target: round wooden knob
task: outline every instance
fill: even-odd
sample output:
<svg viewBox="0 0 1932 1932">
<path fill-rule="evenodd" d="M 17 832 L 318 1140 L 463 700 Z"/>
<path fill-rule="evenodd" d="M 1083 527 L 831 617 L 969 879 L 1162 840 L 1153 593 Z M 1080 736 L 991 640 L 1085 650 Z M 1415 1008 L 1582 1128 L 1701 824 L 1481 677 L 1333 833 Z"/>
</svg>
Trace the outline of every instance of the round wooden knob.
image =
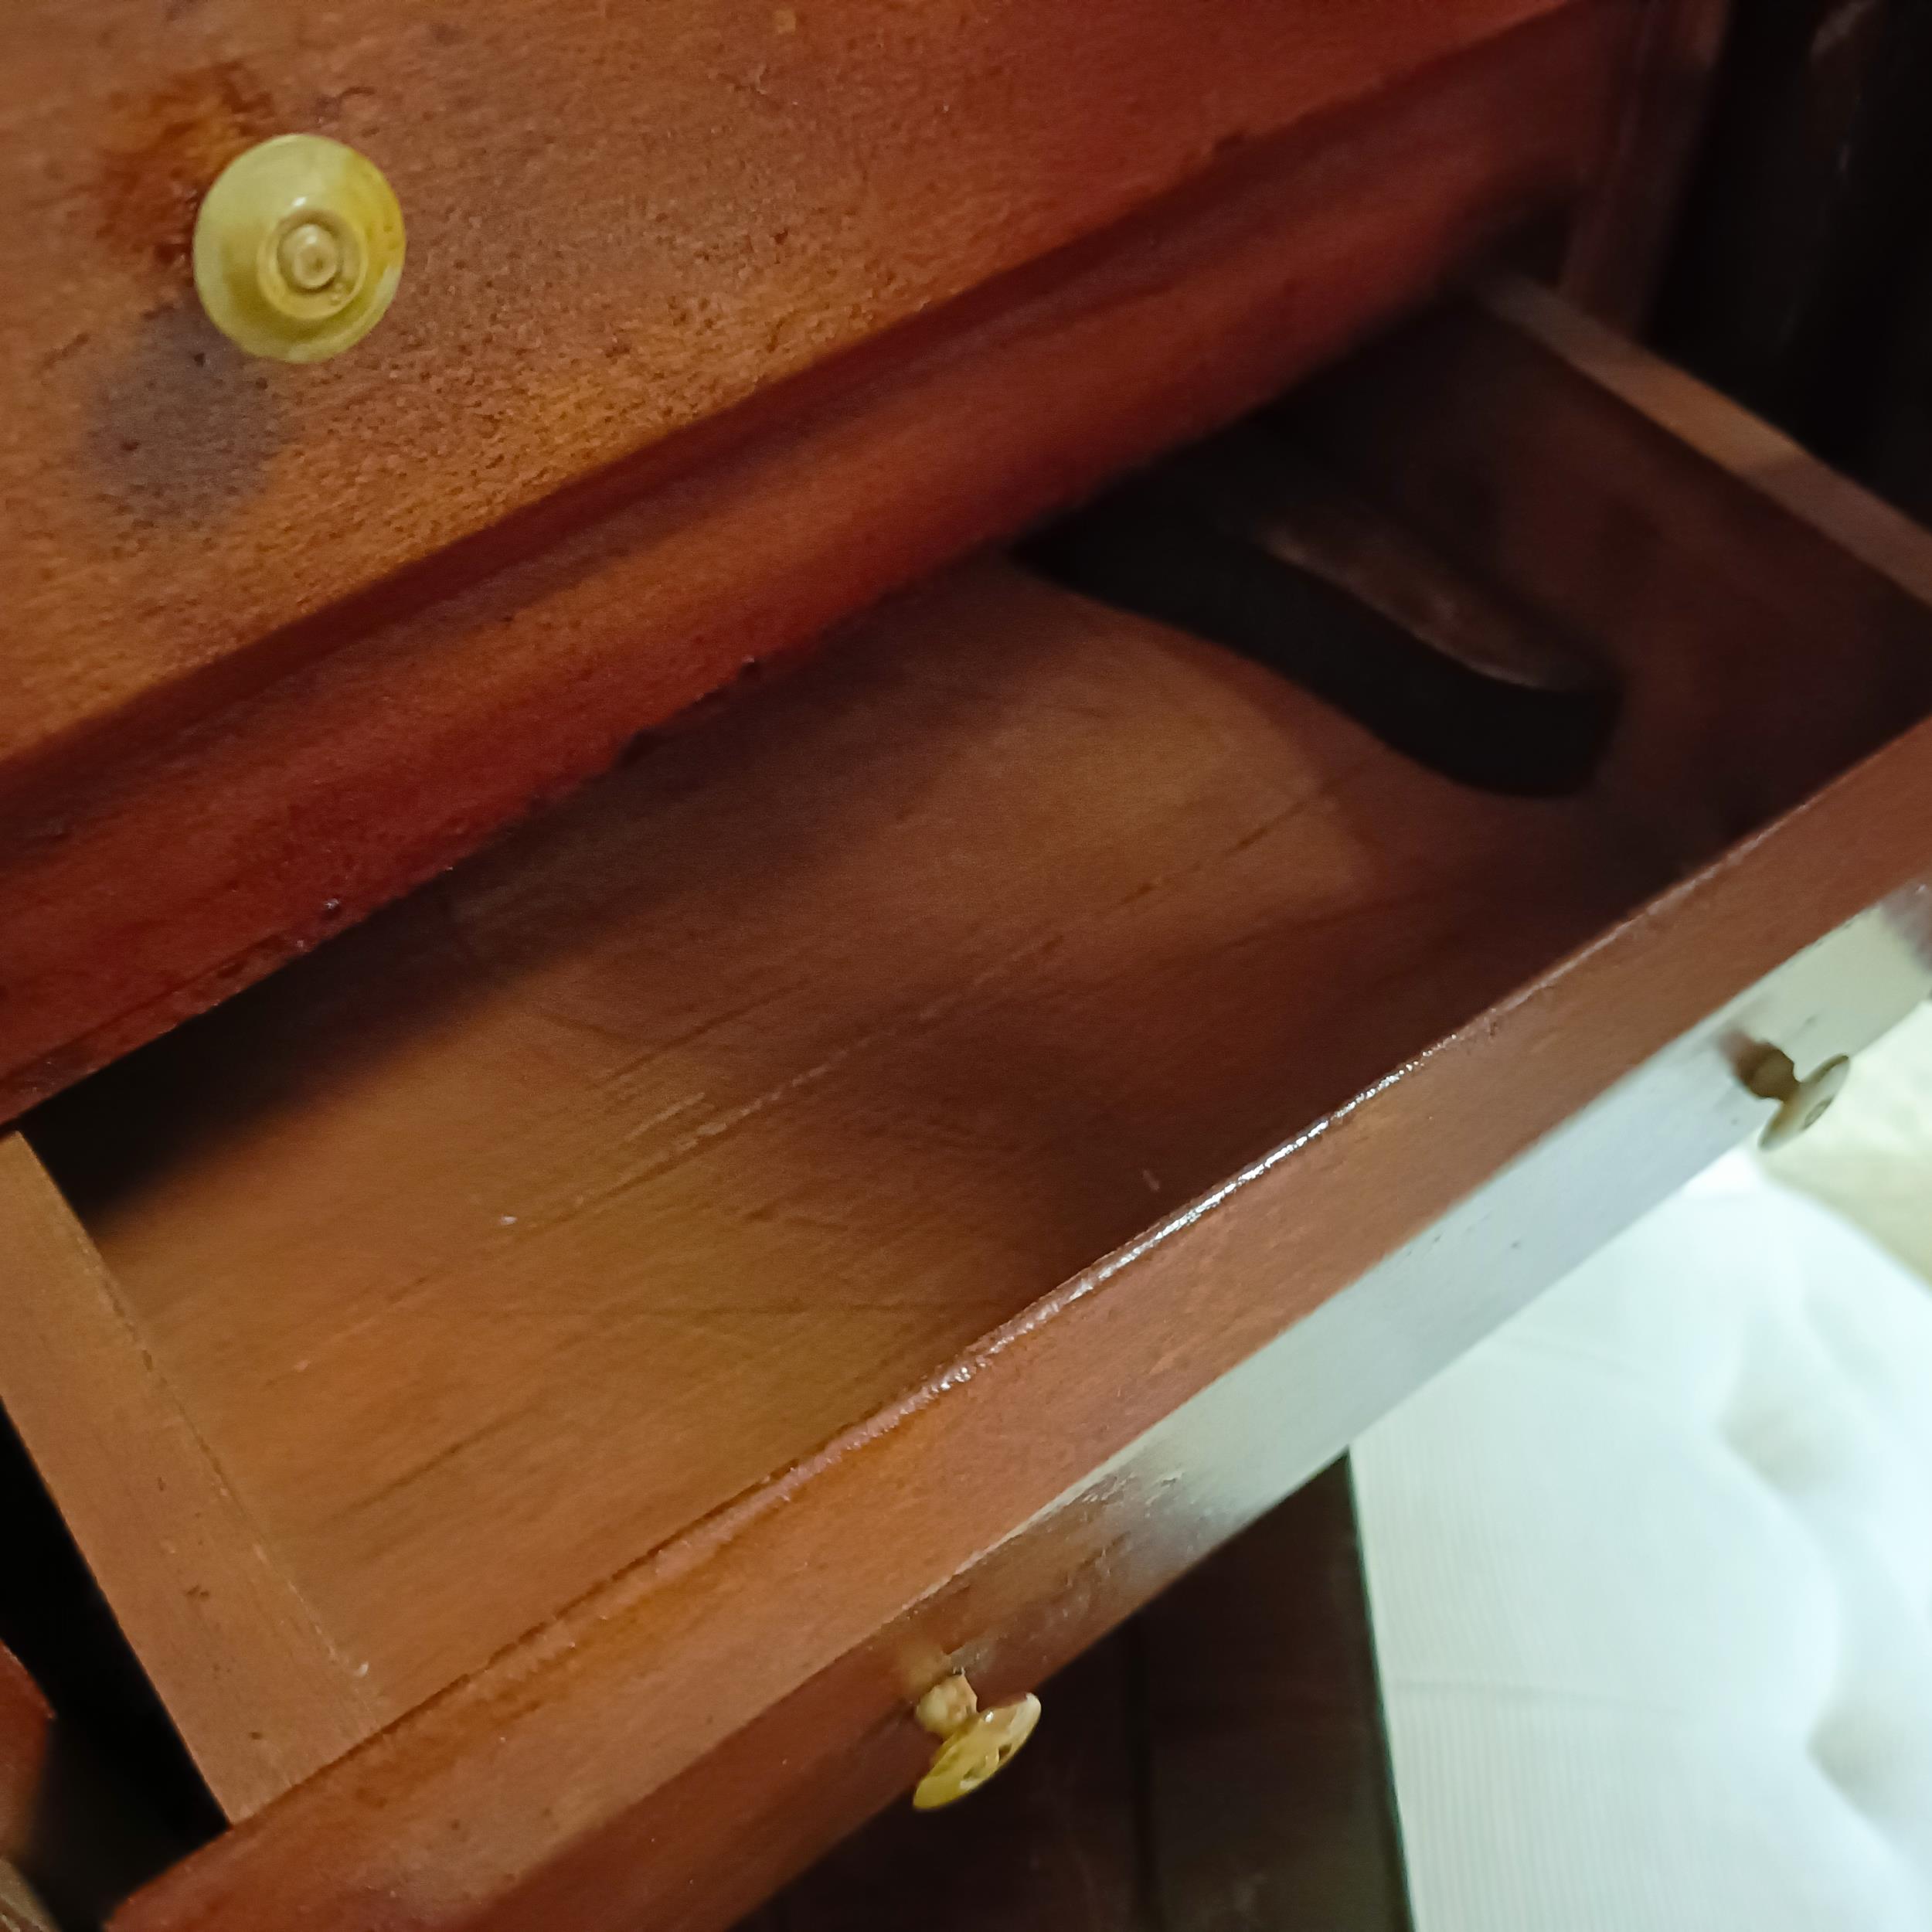
<svg viewBox="0 0 1932 1932">
<path fill-rule="evenodd" d="M 964 1676 L 956 1675 L 934 1686 L 921 1698 L 914 1714 L 923 1726 L 943 1740 L 913 1796 L 916 1809 L 934 1809 L 951 1804 L 982 1786 L 1008 1763 L 1032 1735 L 1041 1713 L 1040 1700 L 1033 1695 L 981 1712 L 973 1689 Z"/>
<path fill-rule="evenodd" d="M 1766 1048 L 1746 1073 L 1746 1085 L 1760 1097 L 1779 1102 L 1778 1110 L 1761 1136 L 1760 1145 L 1768 1150 L 1785 1145 L 1809 1129 L 1823 1117 L 1842 1091 L 1850 1071 L 1851 1061 L 1842 1055 L 1827 1060 L 1808 1077 L 1800 1080 L 1791 1058 L 1777 1048 Z"/>
<path fill-rule="evenodd" d="M 384 315 L 396 290 L 404 255 L 404 226 L 399 201 L 380 170 L 355 150 L 323 136 L 291 133 L 264 141 L 241 154 L 219 174 L 202 202 L 193 237 L 193 267 L 197 291 L 210 320 L 247 352 L 289 362 L 311 363 L 338 355 L 360 339 Z"/>
</svg>

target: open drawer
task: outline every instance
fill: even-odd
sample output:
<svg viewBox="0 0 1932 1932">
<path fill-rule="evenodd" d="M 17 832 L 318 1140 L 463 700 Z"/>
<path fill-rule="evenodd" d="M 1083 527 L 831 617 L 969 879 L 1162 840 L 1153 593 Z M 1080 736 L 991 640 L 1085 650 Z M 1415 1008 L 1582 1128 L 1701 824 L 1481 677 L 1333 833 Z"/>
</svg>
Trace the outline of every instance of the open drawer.
<svg viewBox="0 0 1932 1932">
<path fill-rule="evenodd" d="M 324 31 L 263 0 L 197 0 L 189 16 L 131 13 L 118 0 L 21 0 L 0 21 L 0 175 L 24 212 L 15 270 L 1 287 L 0 580 L 10 594 L 0 671 L 0 1121 L 209 1005 L 450 865 L 738 672 L 1262 400 L 1423 298 L 1485 247 L 1588 189 L 1573 263 L 1594 287 L 1668 199 L 1617 157 L 1657 150 L 1651 103 L 1696 93 L 1668 29 L 1687 0 L 1095 0 L 1050 15 L 1005 0 L 819 0 L 804 8 L 729 0 L 553 0 L 536 36 L 525 0 L 337 0 Z M 263 137 L 296 128 L 338 136 L 389 171 L 406 214 L 407 264 L 395 307 L 366 343 L 322 366 L 249 359 L 200 315 L 189 263 L 196 206 L 223 166 Z"/>
<path fill-rule="evenodd" d="M 1026 1689 L 1322 1465 L 1370 1420 L 1767 1113 L 1738 1070 L 1764 1044 L 1806 1066 L 1864 1044 L 1932 986 L 1932 541 L 1744 417 L 1536 291 L 1513 284 L 1418 324 L 1298 402 L 1289 430 L 1461 577 L 1617 674 L 1621 723 L 1594 783 L 1559 801 L 1487 796 L 1432 775 L 1253 664 L 988 560 L 873 616 L 804 666 L 675 734 L 498 849 L 48 1107 L 0 1152 L 0 1394 L 233 1828 L 123 1909 L 126 1932 L 720 1927 L 911 1781 L 927 1750 L 910 1707 L 955 1667 L 989 1696 Z"/>
</svg>

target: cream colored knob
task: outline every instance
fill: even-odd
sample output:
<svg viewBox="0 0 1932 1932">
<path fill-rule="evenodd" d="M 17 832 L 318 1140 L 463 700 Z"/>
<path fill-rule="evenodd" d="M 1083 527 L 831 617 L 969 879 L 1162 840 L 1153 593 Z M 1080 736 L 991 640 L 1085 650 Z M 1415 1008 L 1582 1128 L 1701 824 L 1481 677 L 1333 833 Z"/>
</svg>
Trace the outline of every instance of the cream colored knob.
<svg viewBox="0 0 1932 1932">
<path fill-rule="evenodd" d="M 1808 1130 L 1827 1112 L 1843 1088 L 1851 1068 L 1851 1061 L 1842 1055 L 1828 1060 L 1801 1081 L 1789 1056 L 1775 1047 L 1767 1047 L 1747 1070 L 1743 1077 L 1749 1090 L 1760 1098 L 1780 1102 L 1778 1110 L 1761 1137 L 1760 1145 L 1767 1150 L 1782 1146 Z"/>
<path fill-rule="evenodd" d="M 197 291 L 212 321 L 250 354 L 295 362 L 315 362 L 336 355 L 361 339 L 384 315 L 396 291 L 403 266 L 405 235 L 400 205 L 382 172 L 355 150 L 323 136 L 291 133 L 264 141 L 241 154 L 218 176 L 202 202 L 194 234 L 193 264 Z"/>
<path fill-rule="evenodd" d="M 980 1712 L 975 1693 L 964 1675 L 955 1675 L 943 1680 L 924 1694 L 914 1712 L 921 1726 L 944 1740 L 913 1795 L 915 1808 L 933 1809 L 950 1804 L 982 1786 L 1007 1764 L 1032 1735 L 1042 1711 L 1038 1697 L 1029 1694 L 1016 1701 Z"/>
</svg>

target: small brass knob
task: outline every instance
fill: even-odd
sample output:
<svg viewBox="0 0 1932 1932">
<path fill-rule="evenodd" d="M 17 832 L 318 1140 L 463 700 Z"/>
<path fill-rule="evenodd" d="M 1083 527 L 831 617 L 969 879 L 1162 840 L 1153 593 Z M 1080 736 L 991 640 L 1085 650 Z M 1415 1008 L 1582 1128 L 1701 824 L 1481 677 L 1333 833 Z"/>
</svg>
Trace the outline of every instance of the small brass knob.
<svg viewBox="0 0 1932 1932">
<path fill-rule="evenodd" d="M 315 362 L 338 355 L 361 339 L 386 313 L 399 282 L 404 255 L 404 226 L 400 203 L 381 170 L 354 149 L 320 135 L 290 133 L 261 143 L 237 156 L 216 179 L 202 202 L 193 237 L 193 267 L 197 291 L 209 318 L 248 353 L 294 362 Z"/>
<path fill-rule="evenodd" d="M 1767 1046 L 1745 1071 L 1743 1077 L 1748 1090 L 1762 1099 L 1780 1102 L 1778 1110 L 1761 1136 L 1760 1145 L 1769 1151 L 1788 1143 L 1815 1124 L 1829 1109 L 1842 1090 L 1850 1072 L 1851 1061 L 1842 1055 L 1825 1061 L 1806 1079 L 1799 1080 L 1794 1061 L 1779 1049 Z"/>
<path fill-rule="evenodd" d="M 943 1740 L 913 1794 L 914 1808 L 925 1811 L 948 1805 L 982 1786 L 1008 1763 L 1032 1735 L 1042 1712 L 1039 1699 L 1033 1694 L 981 1713 L 971 1685 L 962 1675 L 947 1678 L 923 1694 L 914 1715 L 923 1727 Z"/>
</svg>

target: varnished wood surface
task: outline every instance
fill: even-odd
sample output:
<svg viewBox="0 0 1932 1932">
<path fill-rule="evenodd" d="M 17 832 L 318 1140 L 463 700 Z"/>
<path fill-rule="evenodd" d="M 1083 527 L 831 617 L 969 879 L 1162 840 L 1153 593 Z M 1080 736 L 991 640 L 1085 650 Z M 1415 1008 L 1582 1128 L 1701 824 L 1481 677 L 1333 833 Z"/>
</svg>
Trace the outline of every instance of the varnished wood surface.
<svg viewBox="0 0 1932 1932">
<path fill-rule="evenodd" d="M 934 1814 L 896 1805 L 829 1854 L 822 1863 L 735 1929 L 735 1932 L 898 1932 L 914 1923 L 940 1932 L 974 1932 L 990 1925 L 1007 1932 L 1155 1932 L 1148 1891 L 1144 1797 L 1146 1775 L 1138 1634 L 1130 1629 L 1093 1649 L 1041 1687 L 1052 1713 L 1013 1764 L 971 1801 Z"/>
<path fill-rule="evenodd" d="M 336 1727 L 275 1726 L 271 1747 L 206 1684 L 209 1660 L 157 1642 L 148 1665 L 223 1794 L 259 1802 L 260 1776 L 293 1784 L 364 1730 L 411 1709 L 630 1563 L 889 1401 L 1090 1261 L 1334 1107 L 1594 932 L 1660 880 L 1585 802 L 1528 806 L 1469 794 L 1413 767 L 1263 670 L 989 563 L 880 616 L 811 666 L 710 725 L 661 743 L 575 804 L 80 1094 L 37 1134 L 97 1243 L 135 1338 L 180 1406 L 354 1691 Z M 70 1354 L 23 1366 L 24 1395 L 80 1443 L 116 1435 L 77 1329 Z M 111 1525 L 87 1547 L 111 1597 L 151 1586 L 155 1553 Z"/>
<path fill-rule="evenodd" d="M 1025 1753 L 972 1801 L 934 1815 L 895 1805 L 736 1929 L 744 1932 L 1248 1932 L 1248 1928 L 1311 1926 L 1325 1932 L 1408 1932 L 1406 1885 L 1348 1468 L 1337 1463 L 1164 1594 L 1136 1619 L 1041 1688 L 1046 1716 Z"/>
<path fill-rule="evenodd" d="M 1111 1092 L 1107 1119 L 1168 1118 L 1227 1049 L 1213 1037 L 1238 1012 L 1240 1066 L 1267 1087 L 1353 1011 L 1375 1009 L 1384 1072 L 1370 1088 L 985 1337 L 917 1390 L 624 1573 L 147 1891 L 121 1917 L 130 1932 L 242 1932 L 271 1897 L 287 1927 L 666 1928 L 712 1932 L 908 1782 L 927 1746 L 905 1713 L 915 1694 L 956 1661 L 994 1698 L 1033 1684 L 1324 1463 L 1366 1422 L 1761 1117 L 1735 1073 L 1740 1043 L 1774 1039 L 1808 1063 L 1873 1037 L 1932 983 L 1927 867 L 1932 764 L 1923 726 L 1521 987 L 1419 1060 L 1393 1045 L 1403 975 L 1365 971 L 1355 953 L 1373 919 L 1333 954 L 1339 1003 L 1294 1040 L 1255 1032 L 1279 1022 L 1284 988 L 1318 983 L 1305 968 L 1246 978 L 1196 900 L 1179 920 L 1183 954 L 1242 977 L 1169 987 L 1158 1023 L 1122 1025 L 1118 953 L 1107 997 L 1077 1034 L 1128 1070 L 1171 1067 L 1155 1113 L 1140 1116 Z M 1901 597 L 1923 560 L 1884 519 L 1845 533 Z M 1520 941 L 1519 913 L 1560 906 L 1517 855 L 1508 917 L 1490 901 L 1482 957 Z M 974 1026 L 980 995 L 944 1022 L 984 1082 L 1016 1036 Z M 1070 1015 L 1053 988 L 1081 979 L 1078 946 L 1038 954 L 1026 1009 Z M 1352 827 L 1440 841 L 1447 803 L 1420 816 L 1349 814 Z M 1240 886 L 1243 908 L 1318 855 L 1302 817 L 1295 852 Z M 1060 1211 L 1073 1196 L 1057 1162 L 1121 1151 L 1047 1126 Z M 113 1259 L 114 1214 L 141 1211 L 139 1188 L 90 1204 Z M 1701 487 L 1716 498 L 1753 487 L 1750 474 L 1706 464 Z M 1632 677 L 1667 680 L 1678 655 L 1634 652 Z M 888 1181 L 898 1162 L 876 1151 L 840 1169 Z M 1736 425 L 1706 396 L 1703 434 L 1721 441 Z M 1692 770 L 1666 793 L 1702 825 Z M 984 1150 L 955 1104 L 949 1145 Z M 317 1100 L 313 1090 L 286 1112 L 294 1144 Z M 1807 493 L 1781 474 L 1778 502 L 1799 518 Z M 1551 808 L 1490 805 L 1519 828 Z M 1117 663 L 1080 710 L 1123 686 Z M 1825 491 L 1832 516 L 1849 516 L 1858 499 Z M 247 1160 L 262 1134 L 209 1153 Z M 328 1875 L 291 1898 L 291 1872 Z M 1902 663 L 1923 645 L 1888 631 Z M 410 1039 L 434 1059 L 434 1029 Z"/>
<path fill-rule="evenodd" d="M 1468 570 L 1505 585 L 1557 630 L 1621 674 L 1627 703 L 1604 781 L 1689 864 L 1763 823 L 1932 708 L 1932 543 L 1924 529 L 1820 464 L 1760 420 L 1527 282 L 1496 282 L 1483 301 L 1432 318 L 1360 357 L 1289 411 L 1357 481 Z"/>
<path fill-rule="evenodd" d="M 654 463 L 563 495 L 350 607 L 333 605 L 264 648 L 285 674 L 249 699 L 202 687 L 196 706 L 233 698 L 206 726 L 102 764 L 64 794 L 17 799 L 0 867 L 0 1115 L 11 1112 L 251 979 L 460 856 L 530 804 L 607 764 L 630 735 L 950 556 L 1094 486 L 1124 464 L 1239 413 L 1420 294 L 1509 223 L 1573 192 L 1595 156 L 1631 20 L 1621 3 L 1549 9 L 1451 60 L 1374 68 L 1369 97 L 1223 159 L 1178 197 L 893 335 L 890 355 L 841 358 Z M 113 569 L 84 544 L 85 569 L 21 565 L 8 649 L 44 656 L 58 685 L 100 671 L 75 629 L 101 587 L 132 574 L 146 597 L 194 600 L 193 624 L 264 622 L 264 595 L 306 609 L 323 592 L 310 575 L 426 540 L 396 496 L 423 493 L 444 516 L 477 517 L 527 483 L 517 440 L 580 423 L 509 311 L 470 287 L 485 336 L 466 349 L 458 287 L 437 300 L 437 277 L 532 274 L 559 265 L 542 250 L 502 269 L 437 245 L 417 221 L 420 260 L 384 328 L 339 365 L 261 373 L 291 442 L 234 508 L 169 517 L 140 495 Z M 1168 112 L 1222 114 L 1267 81 L 1247 76 L 1196 103 L 1179 82 L 1238 17 L 1319 63 L 1360 48 L 1361 22 L 1400 19 L 1431 36 L 1466 29 L 1481 5 L 1322 5 L 1333 33 L 1323 53 L 1302 9 L 1220 0 L 1207 13 L 1117 0 L 1104 12 L 1160 28 L 1103 59 L 1145 61 L 1149 141 Z M 194 408 L 172 434 L 178 457 L 108 451 L 107 463 L 216 464 L 226 418 L 201 407 L 202 386 L 234 379 L 217 349 L 202 369 L 190 345 L 137 396 L 165 411 L 180 379 Z M 37 480 L 32 444 L 15 529 L 115 510 L 82 464 L 66 495 Z M 180 656 L 167 624 L 123 616 L 100 695 Z M 19 390 L 22 437 L 40 408 L 76 409 L 77 374 L 128 352 L 110 335 Z M 601 328 L 614 283 L 581 290 L 563 276 L 541 314 L 547 339 L 581 345 L 577 310 Z M 900 55 L 995 18 L 984 7 L 891 12 Z M 1054 91 L 1034 14 L 1000 11 L 998 29 L 1025 46 L 1011 84 Z M 608 361 L 599 349 L 577 396 L 593 412 L 645 380 L 638 358 Z M 916 181 L 947 180 L 947 136 L 923 122 Z M 800 46 L 879 9 L 844 1 L 793 36 Z M 498 15 L 467 9 L 457 60 L 476 59 Z M 219 13 L 196 26 L 119 22 L 120 36 L 219 34 Z M 1052 12 L 1104 43 L 1091 8 Z M 368 469 L 381 481 L 352 505 L 339 495 Z M 731 13 L 733 33 L 764 30 L 757 8 Z M 173 308 L 141 328 L 165 336 L 185 326 Z M 955 236 L 940 219 L 916 231 L 937 250 Z M 29 115 L 9 138 L 36 143 L 47 126 Z M 519 62 L 503 70 L 522 106 L 529 84 Z M 870 155 L 882 196 L 903 172 Z M 0 354 L 26 353 L 33 328 L 5 337 Z M 470 207 L 469 185 L 451 177 L 438 191 Z M 29 276 L 11 300 L 52 300 Z M 566 57 L 546 30 L 542 71 Z M 595 117 L 572 126 L 596 157 Z"/>
<path fill-rule="evenodd" d="M 699 0 L 626 6 L 551 0 L 538 33 L 521 0 L 473 0 L 460 8 L 342 0 L 321 22 L 251 0 L 207 0 L 185 15 L 130 12 L 108 0 L 14 0 L 0 29 L 0 171 L 21 236 L 0 309 L 0 496 L 8 502 L 6 679 L 16 699 L 0 716 L 0 774 L 442 546 L 981 283 L 1080 239 L 1182 184 L 1229 148 L 1266 139 L 1564 3 L 1526 0 L 1116 0 L 1017 9 L 995 0 L 906 9 L 874 0 L 817 0 L 801 8 Z M 381 334 L 327 369 L 248 362 L 200 317 L 187 259 L 195 206 L 216 171 L 250 141 L 293 128 L 327 133 L 368 151 L 392 176 L 410 224 L 406 281 Z"/>
<path fill-rule="evenodd" d="M 714 1932 L 910 1785 L 930 1746 L 907 1715 L 912 1696 L 957 1662 L 994 1698 L 1034 1685 L 1303 1480 L 1373 1417 L 1761 1118 L 1726 1058 L 1739 1029 L 1803 1036 L 1806 1052 L 1855 1049 L 1932 985 L 1932 892 L 1910 888 L 1880 921 L 1715 1013 L 1723 990 L 1857 906 L 1923 855 L 1883 806 L 1932 810 L 1932 760 L 1913 742 L 1689 890 L 1673 896 L 1196 1215 L 1183 1216 L 1012 1325 L 911 1401 L 597 1597 L 141 1893 L 116 1919 L 117 1932 L 243 1932 L 270 1900 L 291 1927 L 573 1928 Z M 1845 838 L 1845 822 L 1893 824 L 1890 839 Z M 1417 1233 L 1378 1264 L 1368 1259 L 1402 1227 Z M 1355 1285 L 1327 1311 L 1313 1310 L 1338 1277 Z M 1546 1130 L 1599 1094 L 1604 1103 L 1545 1138 Z M 1680 1039 L 1633 1070 L 1633 1049 Z"/>
</svg>

